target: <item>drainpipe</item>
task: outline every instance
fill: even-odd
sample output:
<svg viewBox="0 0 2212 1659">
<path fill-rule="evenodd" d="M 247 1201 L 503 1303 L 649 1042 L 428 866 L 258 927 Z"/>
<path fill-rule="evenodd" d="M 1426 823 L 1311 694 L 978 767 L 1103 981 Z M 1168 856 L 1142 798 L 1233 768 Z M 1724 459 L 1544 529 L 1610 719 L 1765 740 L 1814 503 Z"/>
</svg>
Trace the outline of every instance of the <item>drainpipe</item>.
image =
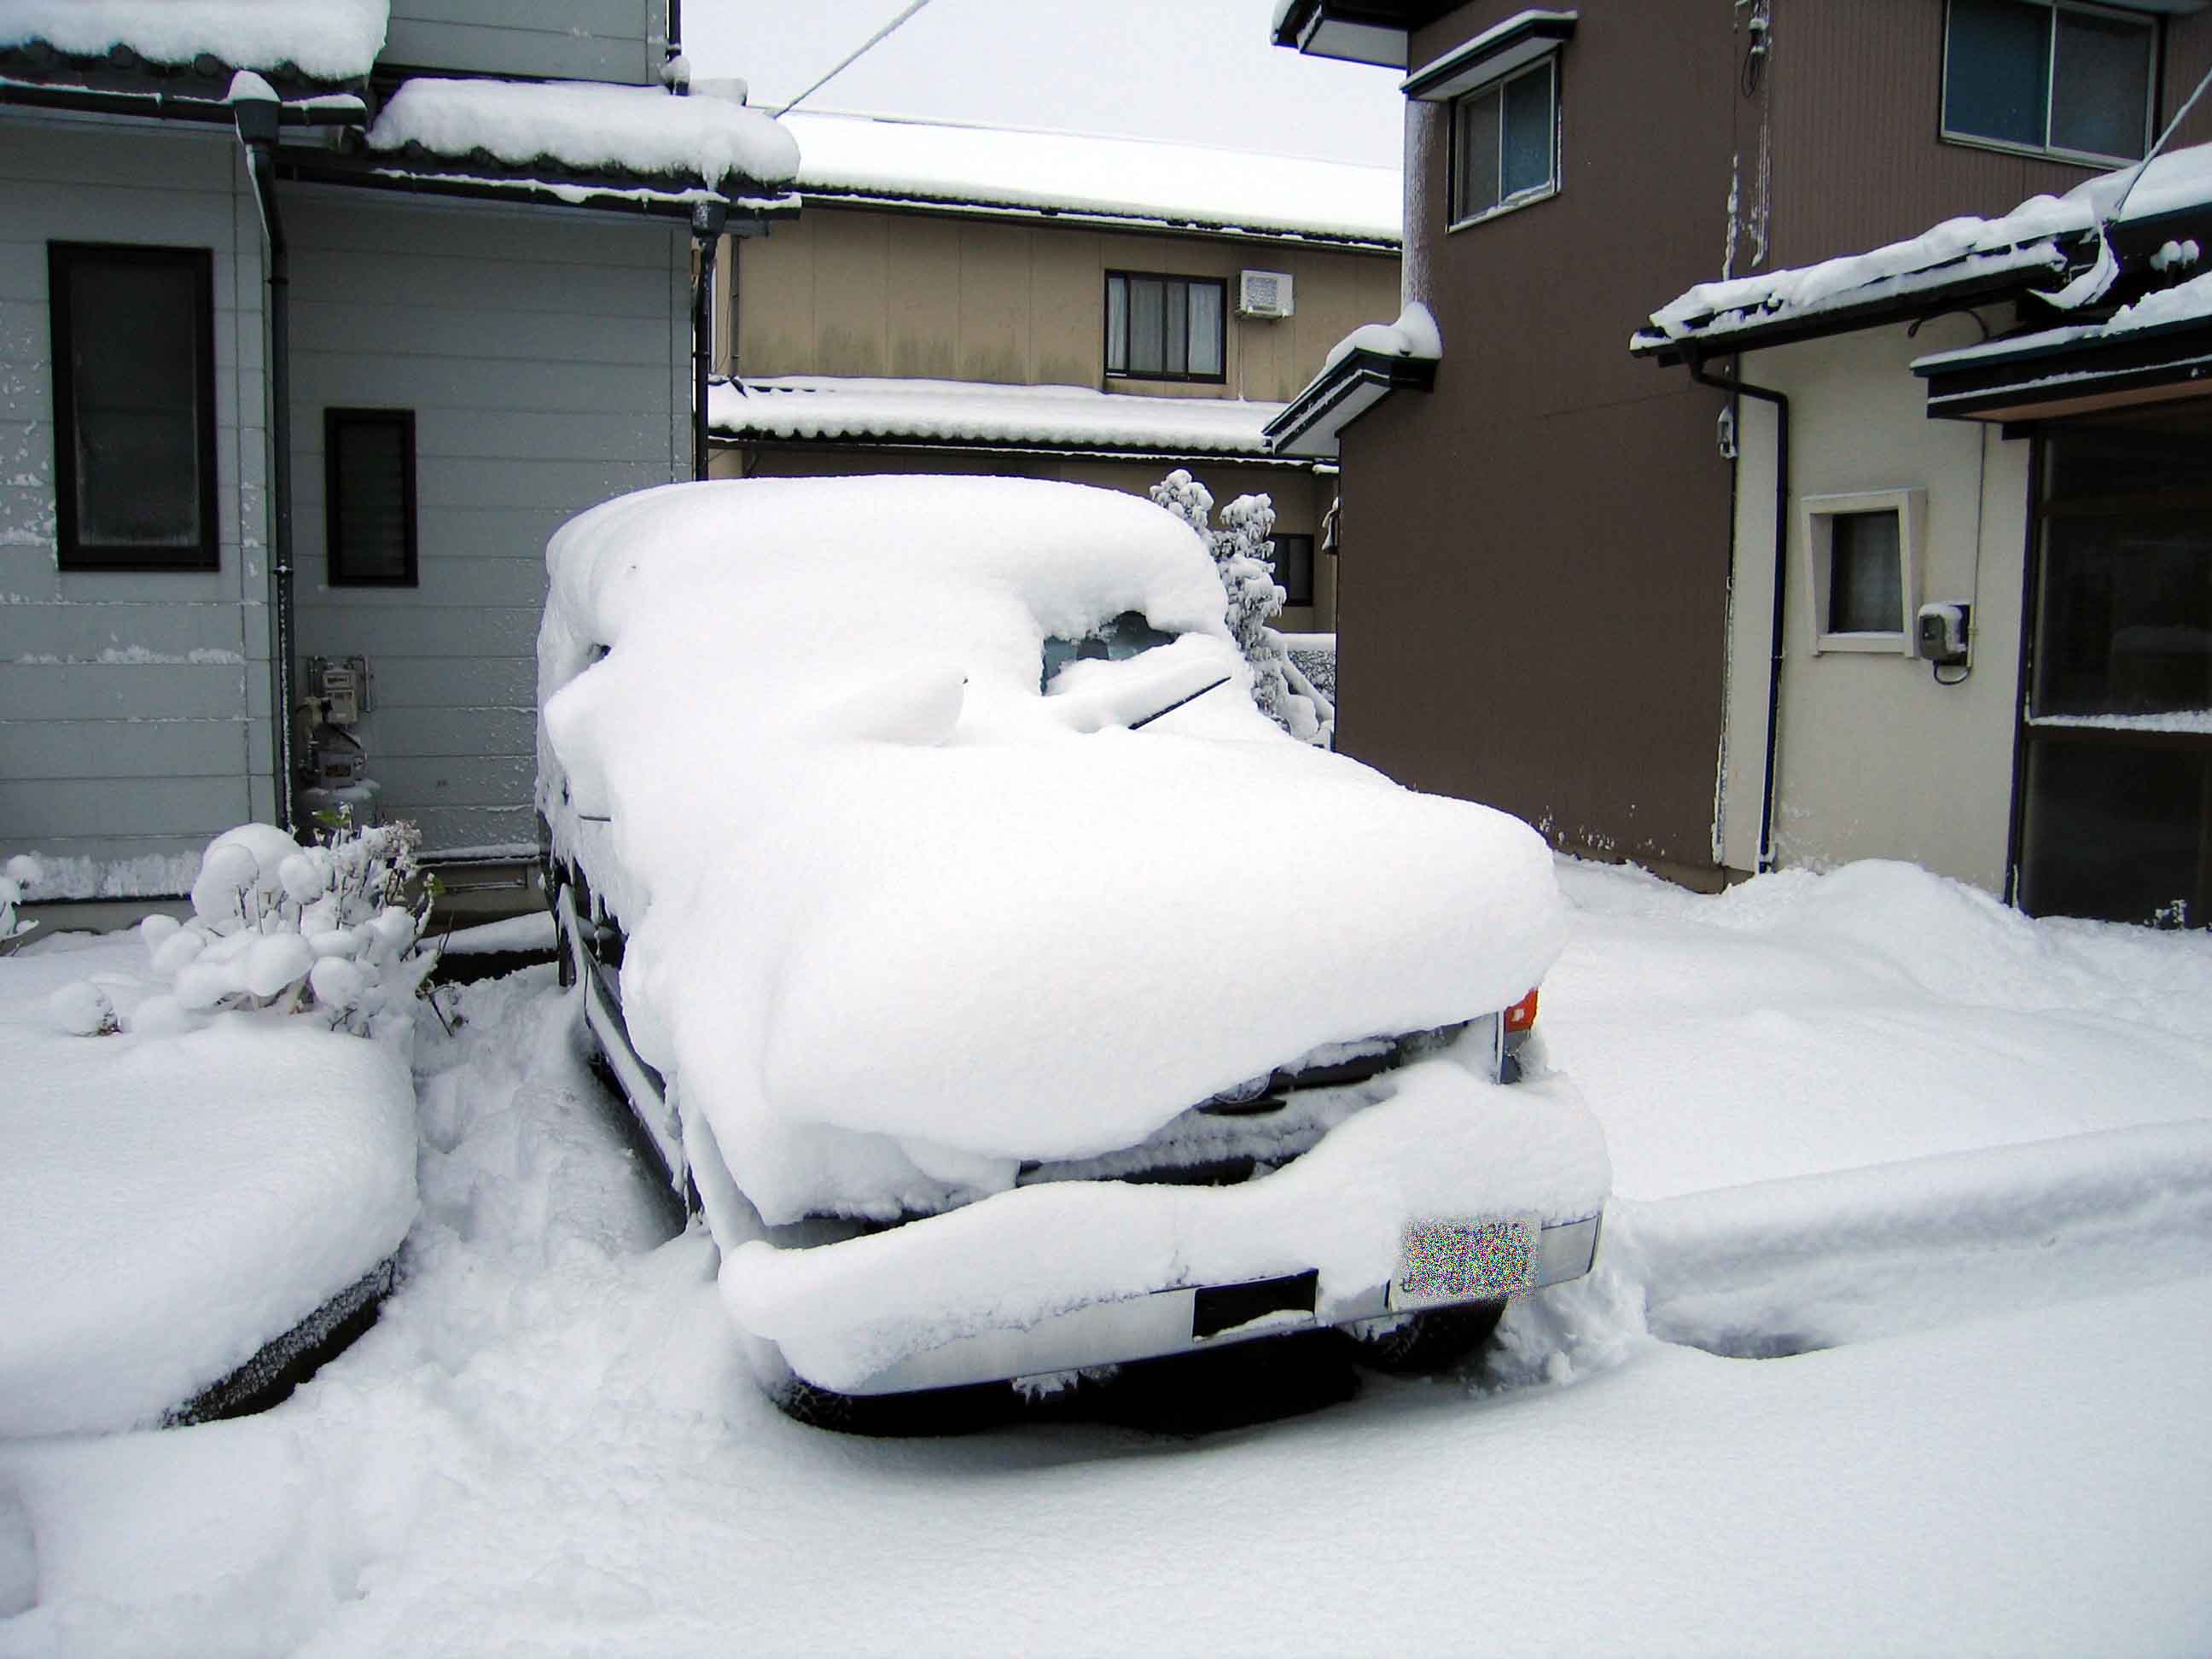
<svg viewBox="0 0 2212 1659">
<path fill-rule="evenodd" d="M 259 76 L 235 76 L 230 93 L 237 132 L 246 151 L 264 233 L 269 274 L 270 441 L 269 600 L 273 617 L 271 648 L 271 706 L 276 821 L 289 832 L 297 833 L 294 744 L 294 623 L 288 251 L 275 189 L 275 154 L 281 106 L 273 92 Z"/>
<path fill-rule="evenodd" d="M 695 408 L 693 441 L 693 479 L 704 481 L 709 475 L 708 382 L 712 345 L 712 309 L 714 296 L 714 274 L 717 247 L 726 225 L 726 204 L 719 201 L 695 205 L 690 226 L 696 263 L 693 290 L 693 371 Z"/>
<path fill-rule="evenodd" d="M 1790 500 L 1790 405 L 1784 393 L 1741 381 L 1740 357 L 1735 374 L 1723 380 L 1706 373 L 1705 357 L 1693 352 L 1685 358 L 1694 382 L 1728 392 L 1732 398 L 1747 396 L 1771 404 L 1776 411 L 1777 427 L 1775 452 L 1776 489 L 1773 528 L 1773 571 L 1765 750 L 1757 872 L 1767 873 L 1776 867 L 1772 842 L 1778 744 L 1778 707 L 1784 661 L 1787 529 Z"/>
</svg>

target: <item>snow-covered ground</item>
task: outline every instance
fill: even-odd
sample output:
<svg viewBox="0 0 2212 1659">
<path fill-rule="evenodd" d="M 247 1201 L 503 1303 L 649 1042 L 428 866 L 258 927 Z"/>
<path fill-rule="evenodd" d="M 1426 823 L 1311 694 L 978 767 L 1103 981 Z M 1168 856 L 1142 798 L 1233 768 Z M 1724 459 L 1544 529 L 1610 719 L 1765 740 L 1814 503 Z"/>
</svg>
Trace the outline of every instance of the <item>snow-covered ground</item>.
<svg viewBox="0 0 2212 1659">
<path fill-rule="evenodd" d="M 1516 1650 L 2203 1653 L 2212 1641 L 2212 939 L 2020 919 L 1957 887 L 1894 866 L 1763 880 L 1712 901 L 1620 872 L 1565 866 L 1574 933 L 1545 990 L 1544 1039 L 1607 1124 L 1619 1186 L 1600 1273 L 1516 1308 L 1495 1362 L 1467 1377 L 1367 1384 L 1347 1405 L 1194 1439 L 1094 1422 L 1036 1421 L 948 1442 L 866 1442 L 796 1427 L 760 1401 L 732 1348 L 704 1237 L 671 1232 L 569 1043 L 574 1014 L 544 969 L 462 989 L 460 1034 L 423 1045 L 422 1219 L 378 1328 L 285 1405 L 260 1418 L 152 1435 L 0 1443 L 0 1653 L 966 1652 Z"/>
</svg>

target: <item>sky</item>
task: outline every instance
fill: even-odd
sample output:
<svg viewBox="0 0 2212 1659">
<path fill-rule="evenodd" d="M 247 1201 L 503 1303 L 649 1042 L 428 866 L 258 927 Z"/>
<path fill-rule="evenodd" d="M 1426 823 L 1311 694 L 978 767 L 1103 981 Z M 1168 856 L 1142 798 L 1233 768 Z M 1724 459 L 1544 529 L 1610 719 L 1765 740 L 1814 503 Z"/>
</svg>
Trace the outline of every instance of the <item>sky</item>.
<svg viewBox="0 0 2212 1659">
<path fill-rule="evenodd" d="M 1401 156 L 1402 106 L 1395 70 L 1312 59 L 1269 44 L 1273 0 L 933 0 L 923 9 L 807 102 L 807 108 L 1145 137 L 1394 167 Z M 905 0 L 686 0 L 681 11 L 684 45 L 696 76 L 744 78 L 753 103 L 777 109 L 904 9 Z"/>
</svg>

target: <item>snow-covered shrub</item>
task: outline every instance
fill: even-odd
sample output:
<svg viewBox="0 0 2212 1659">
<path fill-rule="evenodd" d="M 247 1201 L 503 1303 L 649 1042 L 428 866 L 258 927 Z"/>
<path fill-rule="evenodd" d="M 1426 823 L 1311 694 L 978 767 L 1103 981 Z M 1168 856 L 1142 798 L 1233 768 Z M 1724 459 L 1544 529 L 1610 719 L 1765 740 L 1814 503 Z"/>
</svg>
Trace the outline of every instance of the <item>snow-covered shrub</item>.
<svg viewBox="0 0 2212 1659">
<path fill-rule="evenodd" d="M 160 914 L 146 916 L 138 927 L 154 972 L 170 989 L 141 1005 L 130 1023 L 140 1032 L 188 1028 L 193 1015 L 222 1009 L 275 1007 L 287 1012 L 316 1011 L 332 1024 L 364 1035 L 411 1018 L 410 1005 L 432 960 L 416 950 L 429 896 L 426 890 L 410 903 L 419 835 L 411 824 L 398 823 L 356 829 L 343 821 L 308 848 L 270 824 L 246 824 L 226 832 L 210 843 L 191 892 L 194 915 L 184 921 Z"/>
<path fill-rule="evenodd" d="M 28 934 L 36 926 L 35 922 L 18 922 L 15 908 L 39 878 L 39 864 L 29 856 L 19 854 L 9 860 L 0 875 L 0 955 L 6 955 L 18 939 Z"/>
<path fill-rule="evenodd" d="M 1226 621 L 1253 674 L 1253 696 L 1261 710 L 1302 741 L 1327 744 L 1334 714 L 1292 665 L 1283 635 L 1267 625 L 1283 608 L 1285 592 L 1273 580 L 1272 528 L 1276 516 L 1269 495 L 1241 495 L 1221 510 L 1221 530 L 1208 527 L 1214 501 L 1209 491 L 1184 469 L 1176 469 L 1148 491 L 1154 501 L 1196 530 L 1209 544 L 1224 592 Z"/>
<path fill-rule="evenodd" d="M 1185 469 L 1176 469 L 1147 491 L 1152 500 L 1195 531 L 1211 547 L 1215 540 L 1210 520 L 1214 503 L 1211 493 Z"/>
</svg>

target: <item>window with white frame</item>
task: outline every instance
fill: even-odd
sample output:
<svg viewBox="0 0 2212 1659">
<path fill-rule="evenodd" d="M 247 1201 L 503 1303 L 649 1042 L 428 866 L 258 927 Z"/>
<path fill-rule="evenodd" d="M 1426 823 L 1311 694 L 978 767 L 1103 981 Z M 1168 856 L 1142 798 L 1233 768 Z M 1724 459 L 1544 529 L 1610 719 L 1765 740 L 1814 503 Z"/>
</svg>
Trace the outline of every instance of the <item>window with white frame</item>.
<svg viewBox="0 0 2212 1659">
<path fill-rule="evenodd" d="M 1548 57 L 1529 67 L 1457 99 L 1452 106 L 1451 167 L 1451 217 L 1455 226 L 1548 196 L 1557 189 L 1558 110 L 1556 58 Z"/>
<path fill-rule="evenodd" d="M 2138 13 L 2065 0 L 1950 0 L 1947 30 L 1942 128 L 1947 138 L 2101 161 L 2130 161 L 2142 158 L 2148 142 L 2156 51 L 2155 20 Z"/>
<path fill-rule="evenodd" d="M 1918 604 L 1920 550 L 1924 517 L 1924 491 L 1905 489 L 1806 497 L 1802 502 L 1807 580 L 1814 653 L 1856 652 L 1913 654 L 1912 623 Z"/>
<path fill-rule="evenodd" d="M 1105 364 L 1109 377 L 1218 382 L 1225 379 L 1225 282 L 1218 278 L 1116 271 L 1107 273 Z"/>
</svg>

